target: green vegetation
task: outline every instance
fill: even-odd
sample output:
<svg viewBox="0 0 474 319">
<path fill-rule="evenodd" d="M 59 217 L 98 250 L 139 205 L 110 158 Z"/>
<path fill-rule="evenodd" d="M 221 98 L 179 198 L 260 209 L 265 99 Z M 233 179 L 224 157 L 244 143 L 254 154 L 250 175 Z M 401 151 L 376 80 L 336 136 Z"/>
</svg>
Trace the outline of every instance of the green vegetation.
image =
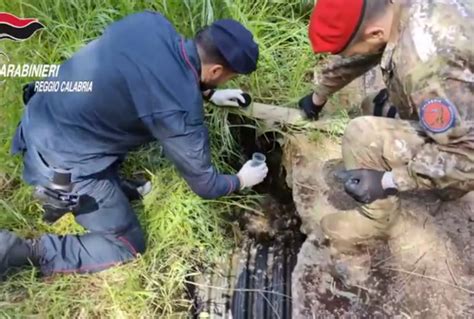
<svg viewBox="0 0 474 319">
<path fill-rule="evenodd" d="M 148 239 L 148 251 L 143 257 L 132 263 L 92 276 L 60 276 L 52 278 L 38 278 L 34 269 L 22 271 L 0 285 L 0 317 L 80 318 L 103 317 L 118 318 L 185 317 L 190 304 L 186 298 L 184 281 L 189 275 L 210 264 L 213 257 L 221 255 L 234 244 L 234 236 L 226 219 L 236 205 L 251 205 L 256 196 L 234 196 L 216 201 L 201 200 L 192 193 L 167 160 L 160 156 L 159 147 L 152 145 L 131 155 L 125 167 L 125 172 L 145 171 L 153 181 L 154 190 L 136 209 Z M 232 17 L 246 24 L 253 32 L 262 49 L 258 72 L 249 77 L 243 77 L 228 86 L 240 86 L 252 93 L 255 99 L 262 102 L 294 105 L 300 96 L 308 92 L 315 60 L 307 40 L 307 20 L 311 7 L 312 0 L 138 0 L 0 0 L 0 11 L 10 12 L 22 17 L 37 17 L 47 27 L 25 42 L 0 41 L 0 50 L 8 54 L 11 63 L 61 63 L 86 43 L 99 35 L 106 25 L 128 14 L 146 9 L 160 11 L 171 20 L 180 32 L 190 37 L 200 27 L 218 18 Z M 0 89 L 0 227 L 15 231 L 25 236 L 36 236 L 44 232 L 66 233 L 82 231 L 70 215 L 51 227 L 42 222 L 40 207 L 31 197 L 31 189 L 21 181 L 21 160 L 9 154 L 11 138 L 22 111 L 21 86 L 30 79 L 7 79 Z M 235 143 L 230 136 L 225 111 L 208 106 L 208 121 L 212 138 L 213 157 L 217 166 L 224 170 L 232 170 L 224 163 L 224 157 L 238 159 Z"/>
</svg>

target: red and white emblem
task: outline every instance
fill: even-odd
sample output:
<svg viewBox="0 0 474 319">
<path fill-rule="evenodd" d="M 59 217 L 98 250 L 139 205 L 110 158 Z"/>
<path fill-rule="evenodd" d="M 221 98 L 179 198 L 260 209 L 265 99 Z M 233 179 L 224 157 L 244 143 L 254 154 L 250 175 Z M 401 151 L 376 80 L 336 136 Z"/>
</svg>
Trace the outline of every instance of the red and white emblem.
<svg viewBox="0 0 474 319">
<path fill-rule="evenodd" d="M 445 132 L 454 126 L 456 114 L 454 105 L 448 100 L 443 98 L 435 98 L 433 99 L 428 99 L 423 101 L 420 110 L 420 119 L 421 123 L 426 130 L 433 133 L 441 133 Z"/>
</svg>

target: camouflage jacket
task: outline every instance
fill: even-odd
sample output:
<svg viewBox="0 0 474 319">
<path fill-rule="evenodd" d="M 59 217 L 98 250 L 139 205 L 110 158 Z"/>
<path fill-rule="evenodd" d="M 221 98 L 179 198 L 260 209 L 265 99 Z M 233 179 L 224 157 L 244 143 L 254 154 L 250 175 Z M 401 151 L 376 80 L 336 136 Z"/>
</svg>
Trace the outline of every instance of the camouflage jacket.
<svg viewBox="0 0 474 319">
<path fill-rule="evenodd" d="M 376 65 L 380 64 L 386 86 L 389 92 L 391 103 L 397 107 L 402 119 L 419 121 L 420 127 L 430 140 L 416 155 L 408 165 L 410 173 L 414 178 L 413 184 L 405 188 L 416 188 L 420 182 L 417 176 L 428 176 L 433 186 L 446 187 L 455 184 L 469 190 L 474 190 L 474 6 L 474 1 L 450 0 L 413 0 L 402 2 L 394 27 L 398 35 L 388 43 L 383 53 L 370 56 L 357 56 L 346 58 L 337 56 L 332 58 L 315 79 L 315 92 L 322 97 L 327 97 L 369 70 Z"/>
</svg>

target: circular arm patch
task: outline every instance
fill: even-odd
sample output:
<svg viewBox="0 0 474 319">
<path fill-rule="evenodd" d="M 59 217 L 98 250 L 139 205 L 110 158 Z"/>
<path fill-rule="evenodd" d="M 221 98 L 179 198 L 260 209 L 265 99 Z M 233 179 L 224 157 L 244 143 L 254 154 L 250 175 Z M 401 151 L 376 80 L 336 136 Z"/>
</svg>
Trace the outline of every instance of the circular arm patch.
<svg viewBox="0 0 474 319">
<path fill-rule="evenodd" d="M 445 132 L 454 126 L 456 114 L 455 107 L 449 100 L 442 98 L 426 99 L 421 103 L 420 112 L 420 121 L 422 125 L 428 132 L 437 133 L 441 133 Z"/>
</svg>

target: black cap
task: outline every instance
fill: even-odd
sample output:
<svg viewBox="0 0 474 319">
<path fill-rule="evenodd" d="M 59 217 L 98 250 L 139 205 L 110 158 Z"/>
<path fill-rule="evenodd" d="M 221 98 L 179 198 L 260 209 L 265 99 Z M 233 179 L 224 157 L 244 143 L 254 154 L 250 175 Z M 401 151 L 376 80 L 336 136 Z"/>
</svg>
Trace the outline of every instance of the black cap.
<svg viewBox="0 0 474 319">
<path fill-rule="evenodd" d="M 250 74 L 256 70 L 259 56 L 259 49 L 257 43 L 254 41 L 252 33 L 237 21 L 230 19 L 222 19 L 214 22 L 210 27 L 210 31 L 214 41 L 215 45 L 234 71 L 240 74 Z"/>
</svg>

